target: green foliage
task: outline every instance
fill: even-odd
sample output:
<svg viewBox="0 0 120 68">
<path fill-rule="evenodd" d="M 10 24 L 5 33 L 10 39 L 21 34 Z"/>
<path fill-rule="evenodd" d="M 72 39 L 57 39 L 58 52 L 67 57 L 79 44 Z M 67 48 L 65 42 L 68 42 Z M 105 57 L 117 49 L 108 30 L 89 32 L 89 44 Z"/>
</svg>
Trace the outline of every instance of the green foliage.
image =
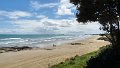
<svg viewBox="0 0 120 68">
<path fill-rule="evenodd" d="M 100 48 L 99 54 L 95 57 L 91 58 L 87 63 L 87 64 L 86 68 L 120 68 L 120 50 L 115 50 L 112 45 L 107 45 L 107 46 Z"/>
<path fill-rule="evenodd" d="M 51 67 L 52 68 L 84 68 L 86 65 L 86 61 L 88 61 L 91 57 L 92 56 L 98 55 L 97 54 L 97 52 L 91 52 L 93 53 L 89 53 L 81 56 L 76 55 L 76 56 L 66 60 L 65 62 L 62 62 L 58 64 Z"/>
<path fill-rule="evenodd" d="M 97 21 L 103 26 L 99 29 L 105 30 L 103 31 L 107 31 L 105 32 L 111 36 L 109 37 L 111 38 L 107 37 L 112 44 L 112 45 L 116 47 L 116 45 L 120 45 L 120 23 L 119 25 L 120 17 L 120 0 L 70 0 L 71 4 L 72 3 L 76 6 L 77 10 L 76 17 L 77 17 L 77 21 L 80 22 L 85 23 L 90 22 Z"/>
<path fill-rule="evenodd" d="M 76 15 L 77 16 L 77 20 L 80 22 L 94 21 L 98 21 L 103 24 L 104 23 L 105 24 L 110 21 L 114 19 L 112 18 L 117 19 L 118 19 L 118 17 L 120 14 L 120 6 L 119 8 L 120 4 L 120 0 L 70 0 L 70 2 L 77 6 L 77 9 L 78 11 Z"/>
<path fill-rule="evenodd" d="M 111 45 L 107 45 L 107 46 L 102 47 L 97 51 L 93 52 L 80 56 L 76 55 L 76 56 L 66 60 L 65 62 L 62 62 L 58 64 L 51 67 L 52 68 L 120 68 L 120 64 L 119 66 L 120 62 L 119 63 L 120 59 L 120 54 L 118 55 L 119 54 L 114 52 L 116 52 L 116 49 L 115 51 Z M 120 53 L 120 50 L 119 51 Z"/>
<path fill-rule="evenodd" d="M 120 68 L 120 50 L 118 51 L 115 50 L 112 46 L 113 45 L 106 45 L 108 46 L 101 47 L 99 50 L 99 51 L 94 52 L 90 53 L 80 56 L 76 55 L 76 56 L 66 60 L 65 62 L 60 62 L 62 63 L 53 66 L 50 68 Z"/>
</svg>

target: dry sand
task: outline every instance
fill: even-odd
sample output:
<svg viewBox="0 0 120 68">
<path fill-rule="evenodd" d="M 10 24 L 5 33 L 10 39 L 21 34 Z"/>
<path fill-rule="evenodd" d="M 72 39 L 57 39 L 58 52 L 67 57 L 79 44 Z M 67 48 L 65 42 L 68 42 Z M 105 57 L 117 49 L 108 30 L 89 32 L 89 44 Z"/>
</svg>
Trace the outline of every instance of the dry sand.
<svg viewBox="0 0 120 68">
<path fill-rule="evenodd" d="M 106 42 L 102 40 L 98 40 L 96 39 L 100 36 L 94 36 L 90 38 L 88 38 L 84 40 L 75 41 L 70 43 L 62 44 L 61 46 L 51 47 L 43 49 L 37 49 L 29 50 L 25 50 L 17 52 L 13 52 L 1 53 L 0 56 L 0 68 L 47 68 L 52 65 L 59 63 L 63 61 L 67 58 L 74 57 L 76 55 L 81 55 L 97 50 L 101 47 L 106 45 L 110 43 L 108 42 Z M 72 45 L 70 44 L 72 43 Z"/>
</svg>

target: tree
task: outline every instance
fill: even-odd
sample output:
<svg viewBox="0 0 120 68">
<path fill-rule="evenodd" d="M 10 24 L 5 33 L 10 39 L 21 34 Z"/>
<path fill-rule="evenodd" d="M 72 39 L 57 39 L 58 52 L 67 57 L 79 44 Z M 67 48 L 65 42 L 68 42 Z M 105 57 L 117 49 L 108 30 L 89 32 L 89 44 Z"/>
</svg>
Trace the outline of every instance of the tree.
<svg viewBox="0 0 120 68">
<path fill-rule="evenodd" d="M 77 17 L 77 21 L 80 22 L 85 23 L 89 22 L 93 22 L 97 21 L 102 25 L 101 30 L 102 28 L 105 32 L 106 30 L 106 36 L 112 44 L 113 48 L 118 49 L 120 48 L 120 26 L 119 28 L 120 24 L 119 26 L 120 14 L 120 0 L 70 0 L 71 4 L 72 3 L 76 6 L 77 10 L 76 17 Z M 107 35 L 108 34 L 110 35 Z M 111 37 L 108 37 L 109 36 Z"/>
</svg>

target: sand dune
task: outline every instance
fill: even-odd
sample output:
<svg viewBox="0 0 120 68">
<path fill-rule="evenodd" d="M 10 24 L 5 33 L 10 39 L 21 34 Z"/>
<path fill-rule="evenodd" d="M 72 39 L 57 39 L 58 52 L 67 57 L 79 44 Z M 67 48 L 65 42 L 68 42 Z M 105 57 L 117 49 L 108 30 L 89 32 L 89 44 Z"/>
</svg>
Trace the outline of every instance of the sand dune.
<svg viewBox="0 0 120 68">
<path fill-rule="evenodd" d="M 93 36 L 93 37 L 85 39 L 86 40 L 80 40 L 64 44 L 63 44 L 59 46 L 46 48 L 44 49 L 40 49 L 26 50 L 17 52 L 13 52 L 1 53 L 0 56 L 0 68 L 47 68 L 52 65 L 59 63 L 62 61 L 63 61 L 67 58 L 73 57 L 73 56 L 77 55 L 81 55 L 97 50 L 101 47 L 106 45 L 110 43 L 108 42 L 106 42 L 102 40 L 95 40 L 100 36 Z"/>
</svg>

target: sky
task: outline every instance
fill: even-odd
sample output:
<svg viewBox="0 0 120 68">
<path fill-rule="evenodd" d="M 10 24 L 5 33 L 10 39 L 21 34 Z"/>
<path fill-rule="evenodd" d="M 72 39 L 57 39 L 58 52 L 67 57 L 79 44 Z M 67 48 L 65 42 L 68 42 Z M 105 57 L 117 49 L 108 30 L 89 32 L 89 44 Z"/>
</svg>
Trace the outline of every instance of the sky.
<svg viewBox="0 0 120 68">
<path fill-rule="evenodd" d="M 82 32 L 87 33 L 91 33 L 100 32 L 99 29 L 99 24 L 95 22 L 93 23 L 85 24 L 81 24 L 77 22 L 75 17 L 76 11 L 76 9 L 74 5 L 70 3 L 69 4 L 69 0 L 0 0 L 0 34 L 68 34 L 73 33 L 78 34 Z"/>
</svg>

